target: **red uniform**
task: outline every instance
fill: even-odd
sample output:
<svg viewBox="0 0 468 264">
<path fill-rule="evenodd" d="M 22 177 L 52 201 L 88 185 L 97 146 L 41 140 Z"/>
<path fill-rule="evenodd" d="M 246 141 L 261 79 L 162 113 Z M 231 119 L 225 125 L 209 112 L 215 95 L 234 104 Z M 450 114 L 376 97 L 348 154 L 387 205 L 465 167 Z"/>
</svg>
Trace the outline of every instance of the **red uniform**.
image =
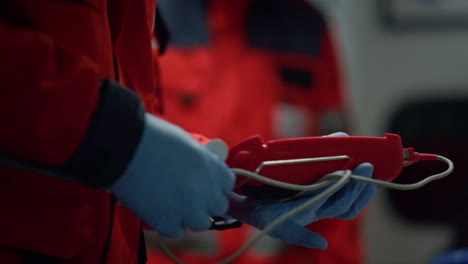
<svg viewBox="0 0 468 264">
<path fill-rule="evenodd" d="M 316 11 L 300 3 L 287 4 L 294 1 L 273 1 L 278 8 L 273 8 L 270 1 L 258 0 L 245 0 L 237 1 L 221 0 L 211 1 L 208 7 L 197 5 L 193 2 L 187 7 L 189 13 L 183 16 L 167 16 L 176 10 L 177 0 L 160 1 L 160 3 L 172 35 L 167 52 L 160 59 L 162 85 L 164 92 L 166 118 L 190 131 L 197 131 L 212 138 L 221 138 L 231 145 L 238 143 L 247 137 L 258 134 L 267 139 L 273 138 L 273 110 L 280 101 L 286 101 L 315 117 L 303 133 L 307 135 L 321 135 L 319 118 L 329 111 L 343 110 L 343 102 L 337 60 L 331 38 L 322 18 Z M 358 220 L 348 221 L 328 219 L 312 224 L 313 229 L 325 236 L 329 242 L 329 248 L 325 251 L 289 246 L 274 255 L 255 253 L 252 249 L 237 259 L 233 263 L 296 263 L 355 264 L 362 263 L 362 244 Z M 190 263 L 207 263 L 227 257 L 249 239 L 250 228 L 246 228 L 220 232 L 216 237 L 217 253 L 204 255 L 193 252 L 179 252 L 179 257 Z M 151 251 L 150 263 L 172 263 L 160 254 Z M 185 24 L 170 21 L 184 16 Z M 282 24 L 294 19 L 305 24 Z M 294 8 L 293 13 L 287 13 L 288 8 Z M 299 35 L 288 35 L 299 30 Z M 194 12 L 202 13 L 195 17 Z"/>
<path fill-rule="evenodd" d="M 140 222 L 129 210 L 118 205 L 108 192 L 88 187 L 108 187 L 120 175 L 130 160 L 141 136 L 143 108 L 136 92 L 144 103 L 147 111 L 152 112 L 155 106 L 155 76 L 151 52 L 151 38 L 155 0 L 121 0 L 117 1 L 97 0 L 5 0 L 0 2 L 0 81 L 1 85 L 0 112 L 0 154 L 48 168 L 67 178 L 86 183 L 80 184 L 4 166 L 0 168 L 0 263 L 97 263 L 128 264 L 142 262 Z M 117 80 L 120 85 L 115 82 L 101 80 Z M 129 87 L 133 92 L 121 86 Z"/>
</svg>

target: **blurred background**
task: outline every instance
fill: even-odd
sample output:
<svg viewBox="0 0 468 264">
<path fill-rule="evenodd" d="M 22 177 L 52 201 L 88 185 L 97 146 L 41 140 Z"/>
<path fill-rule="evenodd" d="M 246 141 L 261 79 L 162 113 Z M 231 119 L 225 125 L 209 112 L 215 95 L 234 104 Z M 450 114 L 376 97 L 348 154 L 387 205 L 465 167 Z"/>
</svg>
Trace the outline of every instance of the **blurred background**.
<svg viewBox="0 0 468 264">
<path fill-rule="evenodd" d="M 388 132 L 401 134 L 405 147 L 415 147 L 417 151 L 447 156 L 454 161 L 456 169 L 449 178 L 415 191 L 408 192 L 381 190 L 366 212 L 354 221 L 325 220 L 317 222 L 315 229 L 329 240 L 329 249 L 325 251 L 302 249 L 266 239 L 234 263 L 326 263 L 411 264 L 426 263 L 435 256 L 452 248 L 468 247 L 468 178 L 467 174 L 468 111 L 468 0 L 305 0 L 158 0 L 159 11 L 171 35 L 167 50 L 158 60 L 165 102 L 166 118 L 190 131 L 224 139 L 231 147 L 250 136 L 259 134 L 265 139 L 323 135 L 336 131 L 345 131 L 352 135 L 381 136 Z M 249 238 L 255 230 L 244 228 L 216 233 L 196 234 L 170 243 L 180 258 L 193 263 L 207 263 L 230 254 Z M 442 164 L 423 163 L 407 168 L 396 181 L 413 182 L 445 169 Z M 150 233 L 148 241 L 150 249 L 150 263 L 166 263 Z"/>
<path fill-rule="evenodd" d="M 467 227 L 468 222 L 466 201 L 468 197 L 466 189 L 468 185 L 467 168 L 467 134 L 468 76 L 466 72 L 468 64 L 468 53 L 465 49 L 468 42 L 468 1 L 424 1 L 358 0 L 322 2 L 322 7 L 329 15 L 346 71 L 345 87 L 347 102 L 352 112 L 352 134 L 380 136 L 386 132 L 393 132 L 401 135 L 405 145 L 414 147 L 421 152 L 436 153 L 450 157 L 456 164 L 455 172 L 449 178 L 416 191 L 404 192 L 386 190 L 379 192 L 377 199 L 373 202 L 365 219 L 365 229 L 367 241 L 367 263 L 425 263 L 436 254 L 453 247 L 468 247 Z M 440 164 L 418 164 L 405 170 L 398 180 L 402 182 L 410 182 L 444 169 Z"/>
</svg>

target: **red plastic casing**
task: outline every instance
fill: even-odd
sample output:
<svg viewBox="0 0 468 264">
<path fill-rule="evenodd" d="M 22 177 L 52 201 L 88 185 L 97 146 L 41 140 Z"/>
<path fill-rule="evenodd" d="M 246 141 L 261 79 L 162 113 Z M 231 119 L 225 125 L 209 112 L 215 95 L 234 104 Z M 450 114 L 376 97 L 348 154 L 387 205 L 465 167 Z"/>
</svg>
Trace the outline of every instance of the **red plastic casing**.
<svg viewBox="0 0 468 264">
<path fill-rule="evenodd" d="M 403 169 L 404 159 L 401 138 L 395 134 L 385 134 L 384 137 L 358 137 L 354 136 L 336 137 L 313 137 L 276 140 L 265 142 L 258 136 L 250 138 L 231 148 L 226 163 L 232 168 L 239 168 L 254 172 L 263 161 L 283 160 L 348 155 L 349 159 L 302 164 L 271 166 L 262 168 L 259 174 L 268 178 L 290 183 L 304 185 L 314 183 L 326 174 L 341 170 L 353 169 L 361 163 L 368 162 L 374 166 L 373 178 L 385 181 L 391 181 L 397 177 Z M 245 184 L 252 186 L 262 186 L 262 183 L 237 175 L 235 192 L 243 194 L 239 187 Z"/>
</svg>

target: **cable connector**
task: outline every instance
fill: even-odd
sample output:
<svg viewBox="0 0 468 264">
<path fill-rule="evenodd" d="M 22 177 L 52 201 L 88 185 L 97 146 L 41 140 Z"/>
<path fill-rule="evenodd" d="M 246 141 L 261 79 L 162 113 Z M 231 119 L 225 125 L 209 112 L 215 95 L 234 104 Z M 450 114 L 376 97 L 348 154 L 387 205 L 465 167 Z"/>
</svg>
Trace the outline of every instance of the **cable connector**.
<svg viewBox="0 0 468 264">
<path fill-rule="evenodd" d="M 422 154 L 414 151 L 414 148 L 407 148 L 403 149 L 404 162 L 404 166 L 406 167 L 411 165 L 417 162 L 422 161 L 433 161 L 438 159 L 437 156 L 438 155 L 430 154 Z"/>
</svg>

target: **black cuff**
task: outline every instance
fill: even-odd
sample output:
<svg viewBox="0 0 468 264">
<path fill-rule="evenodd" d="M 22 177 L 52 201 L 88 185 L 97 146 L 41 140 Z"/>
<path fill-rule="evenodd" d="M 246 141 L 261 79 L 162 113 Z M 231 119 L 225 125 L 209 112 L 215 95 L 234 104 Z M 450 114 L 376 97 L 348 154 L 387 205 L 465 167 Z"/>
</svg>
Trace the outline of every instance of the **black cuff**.
<svg viewBox="0 0 468 264">
<path fill-rule="evenodd" d="M 109 186 L 119 178 L 127 167 L 133 156 L 142 136 L 144 125 L 144 109 L 138 96 L 133 92 L 128 89 L 121 87 L 117 82 L 106 80 L 101 82 L 101 90 L 98 103 L 91 121 L 86 135 L 68 163 L 59 169 L 65 178 L 69 177 L 73 180 L 79 181 L 92 187 L 101 188 Z"/>
<path fill-rule="evenodd" d="M 85 136 L 69 161 L 62 166 L 52 167 L 0 155 L 0 164 L 49 176 L 61 178 L 85 184 L 91 187 L 100 188 L 108 187 L 122 175 L 133 157 L 142 135 L 144 127 L 144 110 L 141 102 L 136 94 L 129 90 L 122 87 L 117 83 L 112 81 L 102 81 L 100 94 L 97 105 Z"/>
</svg>

